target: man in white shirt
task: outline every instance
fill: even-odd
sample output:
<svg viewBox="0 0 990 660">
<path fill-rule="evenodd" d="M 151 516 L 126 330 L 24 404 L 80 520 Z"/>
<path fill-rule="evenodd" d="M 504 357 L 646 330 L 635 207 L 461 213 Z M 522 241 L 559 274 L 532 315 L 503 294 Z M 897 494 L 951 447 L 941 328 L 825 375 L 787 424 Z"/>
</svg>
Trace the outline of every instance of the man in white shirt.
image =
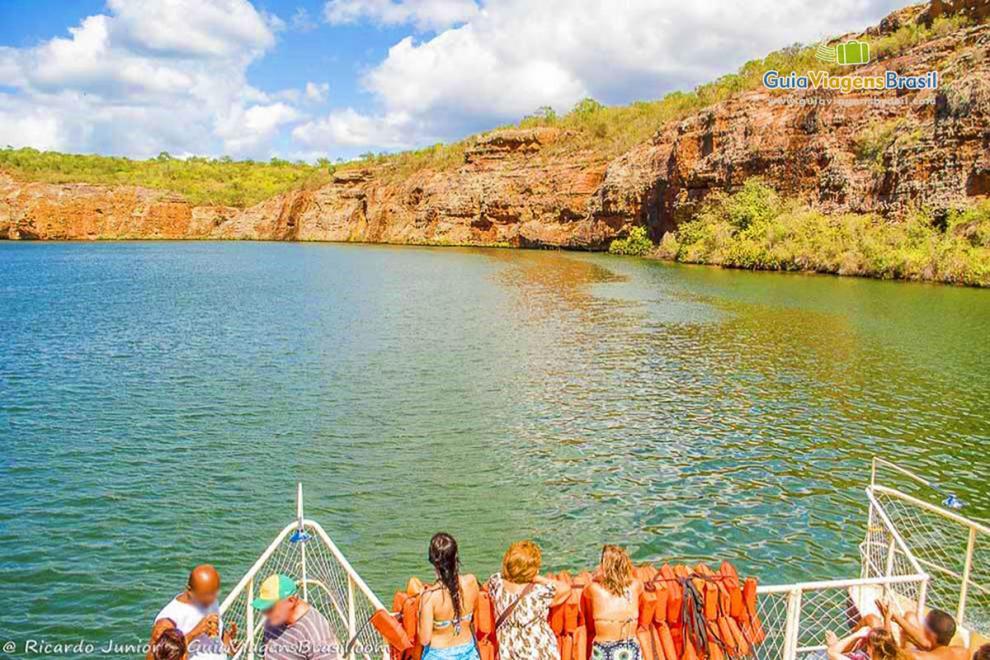
<svg viewBox="0 0 990 660">
<path fill-rule="evenodd" d="M 236 634 L 236 625 L 232 624 L 225 630 L 219 614 L 218 599 L 220 588 L 220 576 L 213 566 L 204 564 L 194 568 L 189 577 L 186 590 L 179 594 L 157 614 L 152 632 L 147 659 L 152 660 L 154 647 L 162 633 L 167 629 L 176 628 L 184 634 L 188 652 L 188 660 L 227 660 L 226 649 Z"/>
</svg>

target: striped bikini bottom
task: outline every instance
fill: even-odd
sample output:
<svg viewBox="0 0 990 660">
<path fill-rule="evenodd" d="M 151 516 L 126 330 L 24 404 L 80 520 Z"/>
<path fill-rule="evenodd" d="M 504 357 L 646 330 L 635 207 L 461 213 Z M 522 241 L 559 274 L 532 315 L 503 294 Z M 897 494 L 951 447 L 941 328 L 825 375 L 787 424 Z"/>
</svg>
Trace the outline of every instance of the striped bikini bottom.
<svg viewBox="0 0 990 660">
<path fill-rule="evenodd" d="M 592 649 L 592 660 L 641 660 L 642 656 L 640 646 L 636 640 L 622 640 L 624 641 L 604 642 L 595 642 Z"/>
</svg>

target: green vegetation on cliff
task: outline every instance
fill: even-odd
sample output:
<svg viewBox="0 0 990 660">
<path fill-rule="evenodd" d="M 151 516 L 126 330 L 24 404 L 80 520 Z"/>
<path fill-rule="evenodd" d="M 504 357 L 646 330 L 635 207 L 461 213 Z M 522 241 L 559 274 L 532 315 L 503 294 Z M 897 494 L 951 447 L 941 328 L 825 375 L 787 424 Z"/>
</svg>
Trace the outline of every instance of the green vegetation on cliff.
<svg viewBox="0 0 990 660">
<path fill-rule="evenodd" d="M 643 256 L 651 252 L 655 247 L 648 235 L 647 229 L 641 226 L 636 226 L 631 229 L 627 237 L 613 240 L 609 247 L 609 253 L 618 255 L 637 256 Z"/>
<path fill-rule="evenodd" d="M 194 157 L 179 160 L 164 153 L 154 159 L 142 160 L 91 155 L 76 155 L 39 151 L 31 148 L 13 149 L 0 149 L 0 171 L 6 171 L 22 180 L 52 183 L 85 183 L 109 185 L 133 185 L 173 192 L 194 204 L 213 204 L 243 207 L 257 203 L 289 189 L 325 183 L 329 180 L 329 163 L 323 162 L 318 166 L 275 159 L 269 162 L 235 161 L 228 158 L 214 159 Z"/>
<path fill-rule="evenodd" d="M 751 179 L 735 194 L 714 193 L 695 217 L 664 236 L 657 253 L 661 257 L 689 263 L 700 263 L 759 270 L 806 271 L 887 278 L 927 280 L 990 287 L 990 202 L 940 215 L 936 221 L 930 214 L 917 212 L 898 222 L 873 215 L 855 214 L 825 215 L 796 202 L 782 199 L 774 190 L 757 179 Z"/>
</svg>

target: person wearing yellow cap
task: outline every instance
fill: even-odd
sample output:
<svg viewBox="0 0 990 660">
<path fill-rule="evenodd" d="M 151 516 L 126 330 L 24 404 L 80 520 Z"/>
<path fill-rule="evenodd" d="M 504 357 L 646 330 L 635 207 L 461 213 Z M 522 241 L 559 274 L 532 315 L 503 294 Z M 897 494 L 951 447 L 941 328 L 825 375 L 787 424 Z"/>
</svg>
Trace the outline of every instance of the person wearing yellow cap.
<svg viewBox="0 0 990 660">
<path fill-rule="evenodd" d="M 272 574 L 261 583 L 257 598 L 252 603 L 253 607 L 263 612 L 266 620 L 263 640 L 264 660 L 335 660 L 344 656 L 341 647 L 326 618 L 298 595 L 298 587 L 292 578 L 279 574 Z"/>
</svg>

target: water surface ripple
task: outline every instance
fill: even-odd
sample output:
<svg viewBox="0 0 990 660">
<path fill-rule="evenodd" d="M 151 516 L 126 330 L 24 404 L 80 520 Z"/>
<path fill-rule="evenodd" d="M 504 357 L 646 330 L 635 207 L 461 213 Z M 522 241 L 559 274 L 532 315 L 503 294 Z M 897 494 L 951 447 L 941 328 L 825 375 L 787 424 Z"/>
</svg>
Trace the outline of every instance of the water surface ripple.
<svg viewBox="0 0 990 660">
<path fill-rule="evenodd" d="M 180 588 L 191 564 L 214 561 L 231 587 L 293 513 L 293 483 L 305 482 L 308 515 L 322 523 L 373 587 L 384 595 L 411 574 L 427 575 L 425 543 L 440 528 L 459 536 L 466 569 L 485 576 L 495 570 L 505 545 L 527 536 L 541 542 L 550 568 L 589 566 L 603 541 L 627 544 L 637 560 L 729 558 L 767 582 L 855 575 L 865 523 L 864 486 L 873 453 L 895 458 L 955 487 L 977 517 L 990 513 L 987 448 L 990 437 L 990 291 L 821 277 L 752 274 L 591 255 L 538 252 L 251 243 L 0 244 L 0 300 L 3 346 L 0 370 L 0 639 L 143 639 L 155 611 Z"/>
</svg>

